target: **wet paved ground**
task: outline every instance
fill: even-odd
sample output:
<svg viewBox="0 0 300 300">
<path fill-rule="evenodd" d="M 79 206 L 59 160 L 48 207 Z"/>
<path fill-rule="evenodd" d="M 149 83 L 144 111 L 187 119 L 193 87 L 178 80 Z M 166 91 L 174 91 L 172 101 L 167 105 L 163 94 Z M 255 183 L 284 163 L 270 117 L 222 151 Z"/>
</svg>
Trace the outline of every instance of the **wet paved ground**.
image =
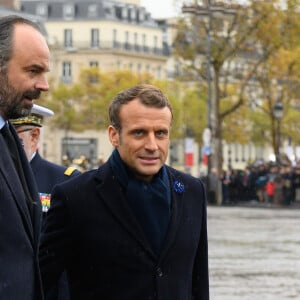
<svg viewBox="0 0 300 300">
<path fill-rule="evenodd" d="M 300 209 L 268 208 L 233 207 L 222 207 L 208 206 L 209 261 L 210 269 L 210 288 L 211 300 L 277 300 L 300 299 Z"/>
</svg>

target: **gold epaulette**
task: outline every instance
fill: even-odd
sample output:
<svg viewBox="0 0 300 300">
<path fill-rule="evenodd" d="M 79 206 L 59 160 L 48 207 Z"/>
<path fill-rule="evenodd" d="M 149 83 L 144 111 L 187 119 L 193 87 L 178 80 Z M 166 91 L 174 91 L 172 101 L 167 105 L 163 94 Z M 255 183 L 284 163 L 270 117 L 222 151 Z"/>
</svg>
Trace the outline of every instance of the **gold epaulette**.
<svg viewBox="0 0 300 300">
<path fill-rule="evenodd" d="M 69 167 L 65 170 L 64 175 L 70 176 L 76 169 L 75 167 L 74 167 Z"/>
</svg>

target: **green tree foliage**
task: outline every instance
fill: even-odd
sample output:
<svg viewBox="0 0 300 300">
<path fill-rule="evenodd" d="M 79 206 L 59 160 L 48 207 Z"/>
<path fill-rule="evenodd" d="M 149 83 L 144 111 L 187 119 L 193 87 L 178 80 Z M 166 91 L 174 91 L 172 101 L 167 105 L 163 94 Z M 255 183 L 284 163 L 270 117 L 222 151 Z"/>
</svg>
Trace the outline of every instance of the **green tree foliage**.
<svg viewBox="0 0 300 300">
<path fill-rule="evenodd" d="M 148 73 L 140 74 L 138 75 L 129 71 L 114 71 L 102 73 L 95 69 L 87 69 L 82 71 L 81 80 L 80 80 L 85 96 L 83 100 L 84 102 L 83 110 L 84 118 L 84 122 L 86 129 L 103 129 L 108 127 L 108 118 L 107 113 L 109 104 L 117 94 L 117 93 L 134 85 L 142 83 L 149 83 L 153 82 L 153 78 Z M 94 81 L 90 79 L 94 77 Z"/>
<path fill-rule="evenodd" d="M 53 110 L 56 114 L 50 119 L 50 124 L 56 127 L 63 129 L 67 132 L 71 130 L 78 131 L 83 131 L 82 122 L 83 116 L 80 112 L 80 100 L 83 96 L 82 90 L 81 90 L 79 85 L 70 86 L 61 83 L 54 88 L 52 87 L 50 92 L 44 95 L 39 102 L 39 104 L 43 105 Z M 50 82 L 50 86 L 54 83 Z"/>
<path fill-rule="evenodd" d="M 182 102 L 182 114 L 183 124 L 185 124 L 186 130 L 185 134 L 190 134 L 194 137 L 196 142 L 201 145 L 202 143 L 202 134 L 206 125 L 206 120 L 207 110 L 205 98 L 203 91 L 199 90 L 195 88 L 189 88 L 183 97 Z"/>
<path fill-rule="evenodd" d="M 246 144 L 251 142 L 251 133 L 253 129 L 249 121 L 250 117 L 249 115 L 250 111 L 246 105 L 242 105 L 239 107 L 230 114 L 230 117 L 224 118 L 222 125 L 222 131 L 223 139 L 229 143 L 233 143 Z M 220 106 L 220 110 L 225 111 L 233 105 L 234 97 L 229 97 L 225 99 L 224 98 Z"/>
<path fill-rule="evenodd" d="M 280 134 L 283 140 L 291 139 L 295 142 L 299 141 L 298 135 L 299 129 L 297 129 L 297 117 L 299 120 L 299 112 L 294 108 L 299 106 L 300 74 L 300 26 L 299 5 L 296 0 L 287 1 L 287 6 L 285 10 L 278 10 L 276 15 L 272 16 L 271 19 L 277 18 L 281 22 L 277 23 L 276 31 L 269 22 L 265 24 L 261 32 L 258 32 L 258 37 L 260 41 L 264 41 L 267 46 L 276 48 L 262 64 L 258 69 L 255 75 L 255 95 L 252 100 L 257 108 L 255 113 L 262 114 L 264 140 L 268 140 L 273 147 L 275 152 L 279 146 L 276 137 L 278 133 L 278 124 L 273 111 L 275 105 L 279 100 L 283 106 L 283 117 L 280 123 Z M 259 135 L 253 136 L 253 142 L 258 143 L 262 136 Z M 268 40 L 263 33 L 266 31 L 270 31 L 272 35 Z M 254 127 L 258 127 L 256 117 L 253 119 Z"/>
<path fill-rule="evenodd" d="M 167 96 L 172 105 L 173 109 L 173 114 L 174 118 L 172 126 L 171 139 L 176 139 L 185 137 L 187 131 L 192 134 L 197 142 L 202 143 L 202 133 L 205 126 L 206 105 L 202 87 L 197 88 L 194 86 L 189 86 L 182 82 L 178 81 L 159 80 L 153 83 L 162 89 L 162 90 Z"/>
<path fill-rule="evenodd" d="M 91 129 L 102 129 L 107 128 L 108 124 L 107 112 L 109 103 L 118 92 L 131 86 L 141 83 L 151 83 L 154 79 L 148 74 L 143 74 L 137 75 L 129 71 L 114 71 L 105 73 L 94 67 L 81 70 L 79 82 L 71 85 L 63 84 L 55 86 L 52 83 L 50 91 L 39 103 L 45 105 L 53 110 L 55 114 L 50 121 L 52 125 L 69 131 L 81 131 Z"/>
<path fill-rule="evenodd" d="M 251 127 L 251 131 L 249 133 L 249 137 L 252 142 L 257 146 L 261 146 L 261 147 L 272 144 L 272 140 L 270 132 L 271 122 L 271 118 L 268 116 L 266 116 L 266 112 L 264 112 L 261 110 L 251 110 L 249 113 L 249 120 L 251 120 L 251 122 L 249 122 Z"/>
<path fill-rule="evenodd" d="M 294 24 L 299 18 L 296 12 L 296 1 L 288 1 L 288 11 L 282 10 L 278 5 L 280 1 L 272 1 L 250 1 L 248 6 L 229 5 L 219 2 L 213 2 L 209 13 L 206 7 L 196 3 L 191 11 L 191 7 L 186 7 L 182 10 L 191 13 L 190 18 L 180 19 L 178 26 L 178 33 L 175 43 L 175 54 L 182 67 L 181 78 L 188 81 L 192 80 L 198 84 L 204 79 L 208 82 L 208 76 L 210 72 L 211 96 L 210 100 L 211 112 L 210 117 L 214 150 L 213 163 L 220 171 L 222 167 L 222 138 L 231 141 L 232 137 L 228 132 L 237 125 L 242 134 L 235 134 L 236 142 L 243 143 L 249 126 L 239 126 L 245 121 L 239 116 L 246 115 L 245 109 L 252 106 L 247 103 L 249 86 L 257 87 L 258 74 L 266 71 L 265 64 L 285 45 L 293 48 L 299 39 L 299 31 L 295 29 Z M 209 60 L 207 59 L 208 51 L 208 41 L 210 46 L 209 50 Z M 208 65 L 211 69 L 208 73 Z M 227 129 L 224 135 L 223 129 Z M 285 34 L 288 29 L 288 35 Z"/>
<path fill-rule="evenodd" d="M 202 120 L 204 120 L 202 113 L 204 105 L 204 101 L 199 100 L 200 94 L 193 88 L 192 90 L 178 81 L 156 80 L 147 73 L 142 74 L 138 74 L 128 71 L 120 71 L 102 72 L 95 68 L 82 69 L 79 82 L 72 85 L 60 84 L 56 87 L 51 83 L 51 92 L 46 95 L 39 103 L 52 109 L 56 113 L 50 120 L 53 126 L 64 129 L 67 133 L 70 131 L 81 131 L 89 129 L 106 129 L 109 124 L 108 115 L 108 106 L 117 93 L 134 85 L 144 83 L 156 85 L 161 89 L 168 98 L 172 105 L 174 118 L 171 133 L 171 138 L 179 138 L 183 136 L 183 128 L 188 127 L 192 129 L 198 139 L 203 126 L 196 114 L 202 115 Z"/>
</svg>

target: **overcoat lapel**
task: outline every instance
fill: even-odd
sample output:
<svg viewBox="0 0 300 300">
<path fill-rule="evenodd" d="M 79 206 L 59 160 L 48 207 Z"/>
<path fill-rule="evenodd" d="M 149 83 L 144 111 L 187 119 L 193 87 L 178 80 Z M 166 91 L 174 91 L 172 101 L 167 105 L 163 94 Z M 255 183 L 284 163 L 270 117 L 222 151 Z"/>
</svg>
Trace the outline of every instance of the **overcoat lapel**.
<svg viewBox="0 0 300 300">
<path fill-rule="evenodd" d="M 132 212 L 130 207 L 128 203 L 125 198 L 120 186 L 116 178 L 113 174 L 108 163 L 106 163 L 103 167 L 101 174 L 101 176 L 98 171 L 100 182 L 97 187 L 97 191 L 107 207 L 110 211 L 117 219 L 128 232 L 131 235 L 135 238 L 137 242 L 141 244 L 144 248 L 152 257 L 157 257 L 154 253 L 151 248 L 151 246 L 146 237 L 143 231 L 141 226 Z M 104 173 L 107 176 L 103 176 Z"/>
<path fill-rule="evenodd" d="M 24 222 L 24 226 L 32 243 L 36 245 L 39 237 L 41 222 L 41 204 L 39 198 L 35 180 L 31 169 L 29 164 L 25 153 L 18 136 L 12 125 L 9 123 L 11 130 L 12 134 L 16 141 L 20 156 L 21 163 L 23 167 L 24 174 L 27 184 L 33 203 L 32 215 L 31 217 L 29 209 L 27 206 L 24 196 L 21 192 L 23 189 L 18 175 L 16 171 L 12 160 L 5 146 L 5 142 L 1 134 L 0 136 L 2 145 L 1 150 L 6 152 L 1 155 L 2 163 L 1 161 L 1 166 L 3 166 L 3 170 L 6 175 L 7 183 L 10 187 L 11 192 L 14 199 Z"/>
<path fill-rule="evenodd" d="M 5 145 L 5 142 L 1 134 L 0 137 L 1 152 L 0 157 L 0 167 L 11 193 L 12 197 L 15 202 L 24 224 L 24 227 L 31 241 L 33 241 L 33 231 L 31 219 L 28 208 L 25 201 L 24 196 L 21 191 L 23 190 L 19 177 L 14 167 L 14 165 L 9 153 Z"/>
<path fill-rule="evenodd" d="M 23 167 L 24 173 L 29 191 L 30 194 L 33 202 L 32 212 L 32 216 L 30 219 L 31 229 L 32 227 L 33 240 L 35 240 L 35 244 L 37 244 L 41 228 L 39 227 L 41 226 L 42 208 L 35 179 L 29 163 L 25 153 L 23 147 L 15 130 L 13 128 L 12 133 L 16 140 L 18 140 L 17 144 L 20 155 L 21 162 Z M 28 207 L 27 210 L 28 212 Z"/>
<path fill-rule="evenodd" d="M 184 202 L 184 191 L 181 193 L 176 192 L 174 188 L 174 182 L 177 181 L 182 183 L 183 185 L 182 179 L 177 176 L 177 172 L 175 173 L 171 172 L 169 168 L 168 169 L 168 174 L 170 182 L 171 192 L 171 215 L 168 228 L 166 235 L 166 237 L 162 245 L 162 247 L 160 255 L 160 260 L 163 260 L 168 251 L 175 239 L 178 228 L 180 225 Z"/>
</svg>

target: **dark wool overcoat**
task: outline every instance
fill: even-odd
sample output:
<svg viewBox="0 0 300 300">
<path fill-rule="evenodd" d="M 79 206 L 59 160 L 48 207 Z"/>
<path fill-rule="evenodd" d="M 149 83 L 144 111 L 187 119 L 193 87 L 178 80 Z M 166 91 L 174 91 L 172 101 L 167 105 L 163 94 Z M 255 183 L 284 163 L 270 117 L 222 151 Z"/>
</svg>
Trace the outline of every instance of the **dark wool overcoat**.
<svg viewBox="0 0 300 300">
<path fill-rule="evenodd" d="M 61 271 L 66 268 L 71 288 L 71 299 L 92 300 L 209 300 L 209 294 L 206 198 L 203 184 L 199 179 L 167 167 L 171 190 L 171 215 L 168 230 L 159 255 L 155 254 L 140 225 L 134 215 L 121 187 L 113 173 L 108 161 L 96 170 L 89 171 L 55 187 L 52 193 L 51 207 L 48 212 L 45 229 L 42 235 L 40 253 L 40 258 L 43 282 L 46 290 L 52 285 Z"/>
<path fill-rule="evenodd" d="M 28 187 L 32 200 L 32 213 L 28 208 L 22 186 L 3 137 L 0 132 L 0 299 L 11 300 L 37 300 L 42 299 L 41 280 L 38 262 L 38 247 L 41 222 L 41 204 L 39 198 L 35 181 L 25 153 L 17 135 L 12 127 L 12 133 L 14 138 L 17 142 L 18 149 L 20 153 L 20 157 Z"/>
</svg>

